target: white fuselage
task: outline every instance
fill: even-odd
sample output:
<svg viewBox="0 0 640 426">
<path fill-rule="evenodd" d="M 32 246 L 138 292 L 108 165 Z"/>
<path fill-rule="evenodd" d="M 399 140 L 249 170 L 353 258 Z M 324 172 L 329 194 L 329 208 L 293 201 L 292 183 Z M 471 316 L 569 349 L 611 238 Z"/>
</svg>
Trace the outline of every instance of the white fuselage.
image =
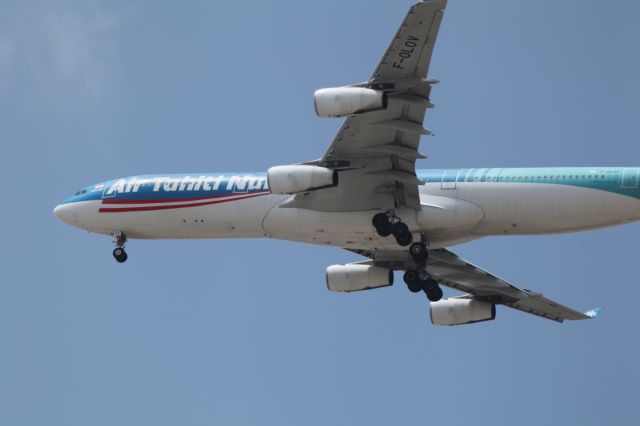
<svg viewBox="0 0 640 426">
<path fill-rule="evenodd" d="M 540 178 L 526 182 L 525 178 L 509 179 L 505 173 L 497 178 L 463 178 L 459 172 L 453 181 L 438 178 L 438 173 L 423 178 L 424 185 L 419 186 L 421 210 L 396 208 L 396 212 L 413 232 L 423 234 L 431 248 L 441 248 L 489 235 L 538 234 L 577 231 L 626 223 L 640 219 L 640 201 L 636 168 L 636 180 L 622 181 L 627 169 L 610 169 L 619 171 L 608 175 L 600 188 L 598 180 L 581 182 L 554 181 L 550 172 L 540 174 Z M 231 191 L 207 197 L 195 196 L 157 200 L 153 198 L 112 201 L 105 195 L 109 183 L 89 188 L 89 193 L 97 194 L 89 199 L 73 198 L 56 208 L 56 216 L 77 227 L 105 235 L 121 231 L 129 238 L 164 239 L 227 238 L 273 238 L 353 249 L 372 250 L 398 249 L 394 239 L 379 237 L 371 224 L 371 218 L 378 210 L 346 212 L 318 211 L 281 206 L 290 196 L 272 194 L 262 186 L 259 191 Z M 544 169 L 560 171 L 555 174 L 562 179 L 562 169 Z M 129 193 L 117 194 L 125 198 Z"/>
</svg>

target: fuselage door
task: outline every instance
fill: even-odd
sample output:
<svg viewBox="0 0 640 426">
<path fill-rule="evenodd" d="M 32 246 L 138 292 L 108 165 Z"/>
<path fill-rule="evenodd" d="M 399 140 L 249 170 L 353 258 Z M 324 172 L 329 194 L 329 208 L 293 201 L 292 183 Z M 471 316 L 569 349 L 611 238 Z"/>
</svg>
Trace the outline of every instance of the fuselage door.
<svg viewBox="0 0 640 426">
<path fill-rule="evenodd" d="M 451 190 L 456 189 L 456 183 L 460 172 L 458 171 L 445 171 L 443 174 L 442 178 L 441 189 L 444 190 Z"/>
<path fill-rule="evenodd" d="M 623 174 L 621 188 L 638 188 L 639 171 L 640 169 L 636 168 L 625 168 Z"/>
</svg>

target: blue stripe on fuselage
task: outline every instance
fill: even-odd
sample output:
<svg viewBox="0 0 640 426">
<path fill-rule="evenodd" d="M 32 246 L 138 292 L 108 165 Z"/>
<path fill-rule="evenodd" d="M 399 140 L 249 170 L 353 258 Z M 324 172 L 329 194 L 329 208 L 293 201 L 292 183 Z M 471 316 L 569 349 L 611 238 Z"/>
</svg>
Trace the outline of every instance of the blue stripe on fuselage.
<svg viewBox="0 0 640 426">
<path fill-rule="evenodd" d="M 221 173 L 216 174 L 144 175 L 114 180 L 86 187 L 78 194 L 66 199 L 62 203 L 97 200 L 148 200 L 167 201 L 191 198 L 256 193 L 268 190 L 266 173 Z M 640 199 L 638 168 L 608 167 L 580 168 L 503 168 L 425 169 L 417 171 L 417 177 L 426 184 L 447 182 L 449 188 L 454 183 L 474 182 L 535 183 L 566 185 L 603 190 Z"/>
<path fill-rule="evenodd" d="M 263 192 L 268 189 L 266 173 L 224 174 L 219 174 L 150 175 L 136 176 L 110 181 L 85 188 L 81 193 L 64 200 L 64 203 L 95 200 L 144 201 L 150 200 L 163 201 L 179 200 L 204 197 L 213 197 L 237 194 L 249 194 Z"/>
<path fill-rule="evenodd" d="M 640 178 L 639 167 L 579 167 L 567 168 L 555 167 L 553 168 L 503 168 L 481 169 L 426 169 L 417 171 L 418 178 L 426 184 L 448 182 L 448 188 L 452 188 L 452 183 L 479 182 L 526 183 L 535 183 L 565 185 L 601 190 L 640 199 Z"/>
</svg>

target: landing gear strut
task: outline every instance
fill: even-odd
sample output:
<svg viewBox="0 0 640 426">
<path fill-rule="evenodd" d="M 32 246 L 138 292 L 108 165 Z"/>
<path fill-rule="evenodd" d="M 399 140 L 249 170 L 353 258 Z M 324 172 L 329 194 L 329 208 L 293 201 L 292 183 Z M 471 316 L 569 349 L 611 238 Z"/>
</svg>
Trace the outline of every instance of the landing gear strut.
<svg viewBox="0 0 640 426">
<path fill-rule="evenodd" d="M 416 293 L 424 291 L 429 301 L 434 302 L 441 300 L 443 296 L 443 292 L 439 285 L 424 269 L 416 270 L 411 269 L 406 271 L 403 278 L 408 287 L 411 292 Z"/>
<path fill-rule="evenodd" d="M 128 256 L 125 250 L 124 250 L 127 240 L 126 236 L 121 232 L 119 231 L 114 233 L 114 243 L 116 247 L 113 251 L 113 255 L 118 263 L 122 263 L 127 262 Z"/>
<path fill-rule="evenodd" d="M 382 237 L 386 237 L 390 235 L 393 235 L 400 246 L 407 246 L 411 244 L 413 240 L 413 237 L 407 225 L 399 220 L 391 211 L 387 213 L 379 213 L 373 216 L 372 220 L 372 224 L 375 228 L 378 234 Z"/>
</svg>

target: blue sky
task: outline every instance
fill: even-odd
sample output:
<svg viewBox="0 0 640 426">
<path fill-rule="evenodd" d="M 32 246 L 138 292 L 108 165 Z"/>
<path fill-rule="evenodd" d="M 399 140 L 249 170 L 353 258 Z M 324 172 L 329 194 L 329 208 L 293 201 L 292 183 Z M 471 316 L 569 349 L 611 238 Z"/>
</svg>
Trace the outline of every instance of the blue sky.
<svg viewBox="0 0 640 426">
<path fill-rule="evenodd" d="M 340 125 L 340 120 L 320 120 L 313 114 L 312 93 L 316 88 L 360 82 L 367 79 L 412 2 L 370 0 L 307 2 L 4 1 L 0 3 L 0 175 L 3 185 L 0 308 L 0 425 L 420 424 L 628 424 L 637 414 L 639 292 L 637 271 L 639 224 L 578 234 L 487 239 L 453 248 L 458 254 L 506 279 L 579 309 L 603 306 L 607 311 L 598 320 L 560 325 L 501 307 L 495 322 L 442 329 L 429 324 L 426 298 L 411 294 L 401 285 L 360 294 L 331 294 L 324 285 L 325 266 L 358 259 L 341 250 L 277 241 L 130 241 L 128 264 L 115 264 L 110 239 L 72 229 L 52 216 L 53 206 L 82 186 L 112 178 L 142 173 L 259 171 L 275 165 L 315 159 L 321 155 Z M 435 107 L 425 121 L 437 136 L 423 139 L 421 167 L 640 165 L 637 125 L 640 99 L 639 6 L 633 2 L 562 1 L 552 3 L 450 0 L 430 70 L 442 81 L 431 93 Z"/>
</svg>

